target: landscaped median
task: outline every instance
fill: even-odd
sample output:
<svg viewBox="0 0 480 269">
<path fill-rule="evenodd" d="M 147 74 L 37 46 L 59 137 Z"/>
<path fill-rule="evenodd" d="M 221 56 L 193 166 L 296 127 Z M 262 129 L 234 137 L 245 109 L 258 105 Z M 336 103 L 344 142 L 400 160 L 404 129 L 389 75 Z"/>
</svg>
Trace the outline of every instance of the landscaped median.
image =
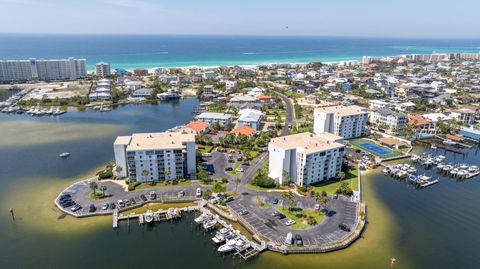
<svg viewBox="0 0 480 269">
<path fill-rule="evenodd" d="M 151 182 L 147 182 L 143 183 L 137 182 L 132 185 L 129 185 L 129 191 L 136 190 L 155 188 L 162 188 L 178 186 L 191 186 L 192 182 L 189 180 L 182 180 L 178 181 L 169 181 Z"/>
<path fill-rule="evenodd" d="M 288 227 L 295 229 L 305 229 L 313 226 L 320 223 L 324 219 L 325 215 L 322 211 L 313 209 L 292 208 L 290 211 L 287 207 L 279 206 L 274 207 L 281 213 L 285 215 L 289 219 L 294 220 L 296 223 Z"/>
</svg>

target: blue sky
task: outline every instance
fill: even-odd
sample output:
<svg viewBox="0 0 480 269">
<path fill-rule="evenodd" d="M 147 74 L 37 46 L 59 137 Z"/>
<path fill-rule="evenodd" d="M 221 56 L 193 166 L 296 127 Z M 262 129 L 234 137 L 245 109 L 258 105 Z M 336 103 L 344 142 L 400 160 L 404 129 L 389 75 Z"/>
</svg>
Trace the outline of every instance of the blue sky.
<svg viewBox="0 0 480 269">
<path fill-rule="evenodd" d="M 62 33 L 123 34 L 171 34 L 293 35 L 338 36 L 425 37 L 480 38 L 480 20 L 478 16 L 480 0 L 457 0 L 453 2 L 442 0 L 293 0 L 115 0 L 0 0 L 0 32 L 15 33 Z"/>
</svg>

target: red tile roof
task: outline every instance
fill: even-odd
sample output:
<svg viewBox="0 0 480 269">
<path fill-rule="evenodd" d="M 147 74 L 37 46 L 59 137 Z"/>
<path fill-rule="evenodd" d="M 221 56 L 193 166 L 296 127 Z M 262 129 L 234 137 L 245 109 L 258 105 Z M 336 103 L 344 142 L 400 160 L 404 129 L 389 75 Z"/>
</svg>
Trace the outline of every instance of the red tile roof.
<svg viewBox="0 0 480 269">
<path fill-rule="evenodd" d="M 185 127 L 191 129 L 196 132 L 201 132 L 205 130 L 209 127 L 209 124 L 205 122 L 199 121 L 193 121 L 186 125 Z"/>
<path fill-rule="evenodd" d="M 254 134 L 255 130 L 249 126 L 245 125 L 238 127 L 232 130 L 232 131 L 230 132 L 238 135 L 240 134 L 248 136 L 252 136 Z"/>
</svg>

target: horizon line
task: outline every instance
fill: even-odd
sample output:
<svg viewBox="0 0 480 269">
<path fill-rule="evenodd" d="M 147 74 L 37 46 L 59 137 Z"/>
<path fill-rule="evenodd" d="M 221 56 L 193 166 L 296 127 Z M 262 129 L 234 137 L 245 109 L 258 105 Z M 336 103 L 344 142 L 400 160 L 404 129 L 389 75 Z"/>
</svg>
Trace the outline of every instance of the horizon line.
<svg viewBox="0 0 480 269">
<path fill-rule="evenodd" d="M 352 35 L 302 35 L 262 34 L 211 34 L 201 33 L 197 34 L 187 33 L 60 33 L 62 32 L 54 33 L 34 33 L 12 32 L 0 32 L 0 35 L 27 35 L 52 36 L 59 35 L 68 36 L 158 36 L 201 37 L 266 37 L 264 38 L 273 37 L 273 38 L 278 37 L 323 38 L 354 38 L 377 39 L 407 39 L 430 40 L 440 39 L 445 40 L 445 39 L 466 40 L 480 40 L 480 37 L 451 37 L 447 36 L 443 37 L 417 37 L 395 36 L 374 36 Z"/>
</svg>

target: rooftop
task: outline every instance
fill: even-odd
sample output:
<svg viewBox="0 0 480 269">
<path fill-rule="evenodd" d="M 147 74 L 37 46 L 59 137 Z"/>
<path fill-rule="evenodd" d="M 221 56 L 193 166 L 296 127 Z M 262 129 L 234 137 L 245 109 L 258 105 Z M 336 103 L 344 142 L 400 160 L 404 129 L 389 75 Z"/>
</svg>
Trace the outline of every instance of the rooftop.
<svg viewBox="0 0 480 269">
<path fill-rule="evenodd" d="M 230 119 L 232 115 L 223 113 L 209 112 L 205 112 L 200 114 L 195 118 L 200 118 L 217 119 Z"/>
<path fill-rule="evenodd" d="M 325 151 L 333 149 L 341 148 L 345 146 L 337 141 L 342 141 L 342 138 L 333 134 L 327 133 L 318 134 L 318 135 L 311 133 L 301 133 L 272 139 L 269 143 L 285 150 L 297 149 L 299 151 L 307 154 L 321 151 Z"/>
<path fill-rule="evenodd" d="M 132 134 L 132 135 L 127 147 L 127 150 L 131 151 L 140 150 L 170 149 L 175 148 L 181 148 L 185 147 L 184 142 L 195 142 L 195 135 L 191 134 L 173 133 L 163 133 L 142 133 Z M 123 137 L 118 137 L 114 144 L 119 144 L 126 145 L 128 140 L 129 136 L 125 136 Z"/>
<path fill-rule="evenodd" d="M 199 121 L 193 121 L 189 123 L 185 126 L 185 127 L 193 130 L 197 132 L 200 132 L 204 130 L 209 127 L 209 124 L 205 122 Z"/>
<path fill-rule="evenodd" d="M 367 114 L 368 112 L 366 108 L 358 106 L 330 106 L 328 107 L 316 108 L 315 111 L 317 114 L 318 112 L 325 113 L 333 113 L 337 115 L 344 116 L 356 115 Z"/>
<path fill-rule="evenodd" d="M 252 136 L 254 134 L 255 130 L 249 126 L 245 125 L 238 127 L 232 130 L 231 133 L 238 134 L 236 135 L 241 135 Z"/>
</svg>

